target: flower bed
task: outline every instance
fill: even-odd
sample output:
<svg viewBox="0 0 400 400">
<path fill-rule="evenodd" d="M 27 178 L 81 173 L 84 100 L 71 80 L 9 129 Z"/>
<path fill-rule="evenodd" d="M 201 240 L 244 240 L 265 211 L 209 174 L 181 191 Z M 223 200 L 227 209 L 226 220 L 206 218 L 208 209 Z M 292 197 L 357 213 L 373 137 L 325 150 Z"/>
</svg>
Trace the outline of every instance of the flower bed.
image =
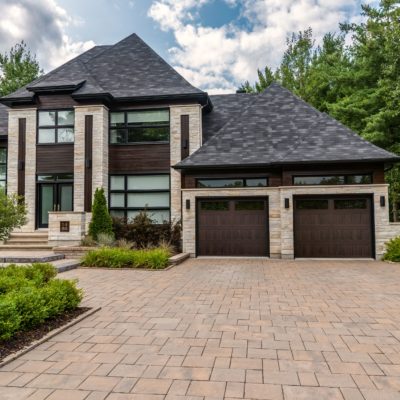
<svg viewBox="0 0 400 400">
<path fill-rule="evenodd" d="M 76 287 L 76 283 L 74 281 L 55 279 L 57 272 L 55 268 L 50 264 L 44 263 L 39 263 L 28 266 L 20 266 L 12 265 L 4 268 L 0 268 L 0 343 L 9 340 L 18 332 L 27 331 L 33 329 L 49 320 L 66 312 L 76 309 L 80 303 L 82 298 L 82 291 Z"/>
<path fill-rule="evenodd" d="M 133 250 L 121 248 L 102 247 L 98 249 L 90 251 L 81 259 L 82 266 L 87 267 L 120 268 L 136 268 L 165 269 L 169 264 L 169 257 L 171 256 L 171 252 L 167 249 L 163 248 L 145 249 Z"/>
</svg>

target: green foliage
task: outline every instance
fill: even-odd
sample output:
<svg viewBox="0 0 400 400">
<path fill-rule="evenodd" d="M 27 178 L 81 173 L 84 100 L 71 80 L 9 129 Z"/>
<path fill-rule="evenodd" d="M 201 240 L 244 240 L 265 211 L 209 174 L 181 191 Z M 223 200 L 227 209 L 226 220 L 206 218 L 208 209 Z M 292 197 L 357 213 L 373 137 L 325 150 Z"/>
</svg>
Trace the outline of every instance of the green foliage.
<svg viewBox="0 0 400 400">
<path fill-rule="evenodd" d="M 30 266 L 21 266 L 11 265 L 4 268 L 0 268 L 0 340 L 8 340 L 18 331 L 26 330 L 34 327 L 48 319 L 56 316 L 67 310 L 75 308 L 78 306 L 82 298 L 82 291 L 76 287 L 76 283 L 72 281 L 55 279 L 56 273 L 55 268 L 50 264 L 42 263 L 38 263 Z"/>
<path fill-rule="evenodd" d="M 95 192 L 94 199 L 92 207 L 92 218 L 89 227 L 89 235 L 95 240 L 97 240 L 100 233 L 111 235 L 114 235 L 112 219 L 108 211 L 107 204 L 103 188 L 97 188 Z"/>
<path fill-rule="evenodd" d="M 104 233 L 99 233 L 97 239 L 97 244 L 100 246 L 113 246 L 114 242 L 115 244 L 115 239 L 114 234 Z"/>
<path fill-rule="evenodd" d="M 400 262 L 400 237 L 396 237 L 388 242 L 386 245 L 386 249 L 385 253 L 383 257 L 383 260 L 396 262 Z"/>
<path fill-rule="evenodd" d="M 0 190 L 0 241 L 6 240 L 14 229 L 20 227 L 25 224 L 27 220 L 26 217 L 27 212 L 25 203 L 22 198 L 16 195 L 11 195 L 7 196 L 4 192 Z"/>
<path fill-rule="evenodd" d="M 39 77 L 43 72 L 40 68 L 36 56 L 32 55 L 24 42 L 22 41 L 11 48 L 8 53 L 0 54 L 0 96 L 4 96 L 13 92 Z"/>
<path fill-rule="evenodd" d="M 127 267 L 128 268 L 140 268 L 161 269 L 167 267 L 169 262 L 169 258 L 171 254 L 168 249 L 164 248 L 145 249 L 135 250 L 131 250 L 123 248 L 110 248 L 105 247 L 90 251 L 82 258 L 82 265 L 88 267 L 119 268 Z"/>
</svg>

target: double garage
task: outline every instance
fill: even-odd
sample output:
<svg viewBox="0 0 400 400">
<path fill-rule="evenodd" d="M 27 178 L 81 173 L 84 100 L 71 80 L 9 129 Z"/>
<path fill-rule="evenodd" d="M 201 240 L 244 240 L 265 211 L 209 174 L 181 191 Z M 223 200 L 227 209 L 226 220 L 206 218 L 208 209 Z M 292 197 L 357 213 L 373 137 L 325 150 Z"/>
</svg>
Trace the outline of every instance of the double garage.
<svg viewBox="0 0 400 400">
<path fill-rule="evenodd" d="M 293 221 L 294 253 L 295 258 L 371 258 L 375 257 L 372 197 L 368 195 L 348 195 L 346 196 L 295 196 L 282 206 L 293 208 Z M 268 197 L 240 197 L 238 198 L 207 198 L 197 200 L 197 244 L 197 256 L 250 256 L 269 257 L 269 210 Z"/>
</svg>

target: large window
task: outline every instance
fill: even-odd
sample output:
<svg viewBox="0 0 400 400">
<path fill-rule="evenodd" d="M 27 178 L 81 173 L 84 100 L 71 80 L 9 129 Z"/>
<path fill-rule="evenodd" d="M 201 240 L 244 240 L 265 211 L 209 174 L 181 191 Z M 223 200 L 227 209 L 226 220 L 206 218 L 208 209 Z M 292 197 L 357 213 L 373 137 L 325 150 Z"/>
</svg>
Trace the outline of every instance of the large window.
<svg viewBox="0 0 400 400">
<path fill-rule="evenodd" d="M 38 111 L 38 138 L 37 142 L 40 144 L 74 143 L 74 110 L 56 110 L 52 111 Z"/>
<path fill-rule="evenodd" d="M 302 185 L 334 185 L 357 184 L 372 184 L 372 175 L 368 174 L 361 174 L 357 175 L 338 175 L 316 176 L 293 176 L 293 184 L 301 186 Z"/>
<path fill-rule="evenodd" d="M 225 188 L 248 187 L 264 187 L 268 186 L 268 178 L 227 178 L 226 179 L 220 178 L 201 179 L 197 179 L 196 183 L 198 188 Z"/>
<path fill-rule="evenodd" d="M 162 223 L 170 220 L 170 182 L 169 175 L 163 175 L 114 175 L 110 176 L 110 192 L 109 205 L 111 215 L 128 219 L 132 219 L 141 211 L 146 210 L 151 218 L 157 223 Z"/>
<path fill-rule="evenodd" d="M 7 166 L 7 148 L 1 147 L 0 148 L 0 191 L 5 191 L 6 187 Z"/>
<path fill-rule="evenodd" d="M 147 142 L 169 142 L 170 124 L 169 109 L 160 109 L 158 110 L 147 110 L 119 112 L 110 112 L 110 143 L 115 144 L 131 144 Z"/>
</svg>

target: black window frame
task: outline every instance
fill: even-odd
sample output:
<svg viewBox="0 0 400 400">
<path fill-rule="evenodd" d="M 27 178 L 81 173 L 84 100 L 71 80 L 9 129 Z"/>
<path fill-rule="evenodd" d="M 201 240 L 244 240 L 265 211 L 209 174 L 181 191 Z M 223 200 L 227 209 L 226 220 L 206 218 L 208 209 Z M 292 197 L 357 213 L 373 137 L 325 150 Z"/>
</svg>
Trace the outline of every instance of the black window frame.
<svg viewBox="0 0 400 400">
<path fill-rule="evenodd" d="M 70 145 L 75 143 L 75 124 L 63 125 L 58 124 L 58 112 L 72 111 L 74 114 L 74 123 L 75 121 L 75 110 L 72 108 L 63 108 L 61 109 L 41 109 L 37 110 L 37 125 L 36 144 L 41 146 L 54 145 Z M 73 128 L 74 140 L 71 142 L 58 142 L 58 128 Z M 39 116 L 41 112 L 55 112 L 56 116 L 55 125 L 39 125 Z M 41 143 L 39 140 L 39 129 L 54 129 L 55 133 L 55 142 L 49 142 Z"/>
<path fill-rule="evenodd" d="M 266 176 L 250 176 L 246 177 L 222 177 L 214 178 L 216 177 L 208 178 L 196 178 L 195 183 L 196 181 L 196 188 L 201 189 L 221 189 L 221 188 L 225 189 L 248 188 L 262 188 L 269 187 L 269 178 Z M 242 181 L 243 185 L 241 186 L 199 186 L 199 181 L 203 181 L 202 180 L 210 181 L 227 180 L 238 181 Z M 266 181 L 266 185 L 264 186 L 248 186 L 247 184 L 247 180 L 251 180 L 254 179 L 265 179 Z"/>
<path fill-rule="evenodd" d="M 124 146 L 128 145 L 130 146 L 148 144 L 170 144 L 171 129 L 170 124 L 171 115 L 169 107 L 163 107 L 159 108 L 130 109 L 118 110 L 109 110 L 109 145 L 118 146 Z M 128 128 L 134 128 L 135 123 L 128 123 L 128 113 L 140 112 L 144 112 L 146 111 L 168 111 L 168 122 L 163 122 L 157 125 L 153 125 L 149 124 L 148 125 L 136 124 L 136 128 L 145 128 L 164 127 L 168 127 L 168 140 L 152 141 L 144 141 L 128 142 Z M 124 134 L 125 138 L 124 142 L 116 143 L 112 142 L 111 137 L 111 131 L 114 129 L 126 130 Z M 111 114 L 124 113 L 124 125 L 117 127 L 113 127 L 111 121 Z"/>
<path fill-rule="evenodd" d="M 346 185 L 360 185 L 373 184 L 373 173 L 354 173 L 352 174 L 331 174 L 319 175 L 321 174 L 315 175 L 292 175 L 292 186 L 327 186 L 331 185 L 335 186 Z M 295 182 L 296 178 L 332 178 L 337 177 L 344 178 L 344 183 L 325 183 L 305 184 L 296 184 Z M 349 182 L 350 177 L 360 176 L 369 177 L 370 181 L 369 183 L 357 183 Z"/>
<path fill-rule="evenodd" d="M 126 221 L 128 221 L 128 211 L 145 211 L 149 213 L 150 219 L 152 211 L 168 211 L 168 219 L 167 223 L 171 221 L 171 182 L 170 173 L 165 172 L 153 173 L 109 173 L 109 180 L 108 203 L 109 212 L 112 213 L 112 211 L 121 211 L 125 214 L 122 218 Z M 128 195 L 134 193 L 168 193 L 169 197 L 169 207 L 151 207 L 147 208 L 139 207 L 128 207 Z M 128 177 L 133 176 L 161 176 L 159 175 L 168 176 L 169 180 L 169 189 L 154 189 L 132 190 L 128 190 Z M 124 194 L 124 207 L 111 207 L 111 194 Z M 115 190 L 111 189 L 111 178 L 116 176 L 124 178 L 124 189 L 119 190 Z"/>
<path fill-rule="evenodd" d="M 0 178 L 0 182 L 4 182 L 4 193 L 7 193 L 7 171 L 8 153 L 8 148 L 5 146 L 0 146 L 0 151 L 5 151 L 5 162 L 1 162 L 0 160 L 0 166 L 5 166 L 5 178 L 3 179 Z M 0 186 L 0 191 L 2 188 L 2 186 Z"/>
</svg>

